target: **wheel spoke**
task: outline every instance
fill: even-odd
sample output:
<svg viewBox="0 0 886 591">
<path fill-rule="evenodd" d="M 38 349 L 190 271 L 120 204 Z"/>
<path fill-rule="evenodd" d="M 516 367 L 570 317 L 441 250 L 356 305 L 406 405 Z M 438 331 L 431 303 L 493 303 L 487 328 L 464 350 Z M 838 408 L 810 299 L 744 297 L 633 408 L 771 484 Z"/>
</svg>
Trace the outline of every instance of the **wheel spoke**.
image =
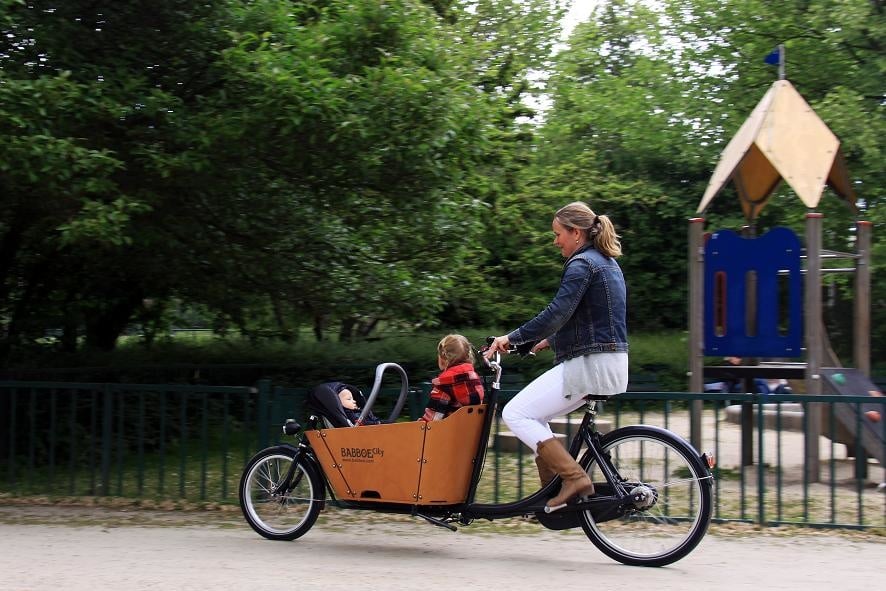
<svg viewBox="0 0 886 591">
<path fill-rule="evenodd" d="M 695 478 L 691 478 L 674 480 L 657 485 L 654 488 L 661 489 L 673 486 L 680 484 L 684 484 L 692 482 L 698 482 L 706 480 L 712 480 L 713 476 L 704 476 L 706 477 Z"/>
</svg>

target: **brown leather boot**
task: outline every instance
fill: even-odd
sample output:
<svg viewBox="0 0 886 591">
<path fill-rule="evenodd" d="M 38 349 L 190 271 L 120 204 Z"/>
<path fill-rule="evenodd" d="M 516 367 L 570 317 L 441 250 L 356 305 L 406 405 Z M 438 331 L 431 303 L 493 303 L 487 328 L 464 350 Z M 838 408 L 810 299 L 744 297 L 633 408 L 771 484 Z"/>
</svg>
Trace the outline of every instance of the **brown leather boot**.
<svg viewBox="0 0 886 591">
<path fill-rule="evenodd" d="M 537 444 L 537 453 L 544 463 L 560 476 L 563 482 L 559 494 L 548 501 L 544 511 L 551 512 L 563 508 L 568 501 L 576 497 L 588 496 L 594 494 L 594 486 L 587 474 L 565 448 L 556 437 Z"/>
<path fill-rule="evenodd" d="M 538 473 L 542 488 L 551 482 L 556 474 L 547 464 L 542 457 L 537 455 L 535 458 L 535 462 L 537 466 Z"/>
</svg>

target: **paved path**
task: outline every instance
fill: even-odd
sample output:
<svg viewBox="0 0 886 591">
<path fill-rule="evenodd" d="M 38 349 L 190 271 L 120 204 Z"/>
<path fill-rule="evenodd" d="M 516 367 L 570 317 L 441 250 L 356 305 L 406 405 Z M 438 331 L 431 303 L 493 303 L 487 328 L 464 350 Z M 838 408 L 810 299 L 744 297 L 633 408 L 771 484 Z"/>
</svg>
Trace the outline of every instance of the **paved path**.
<svg viewBox="0 0 886 591">
<path fill-rule="evenodd" d="M 519 533 L 494 533 L 468 527 L 453 533 L 418 521 L 365 519 L 332 515 L 296 542 L 270 542 L 258 536 L 233 514 L 220 518 L 211 513 L 145 517 L 136 512 L 96 510 L 87 519 L 81 510 L 52 507 L 43 516 L 40 509 L 0 506 L 0 591 L 66 590 L 224 590 L 337 589 L 435 590 L 611 588 L 694 591 L 772 590 L 857 591 L 880 588 L 884 573 L 882 568 L 886 538 L 804 531 L 789 536 L 772 531 L 714 532 L 688 557 L 666 568 L 625 567 L 605 557 L 579 532 L 551 532 L 533 524 L 520 524 Z"/>
</svg>

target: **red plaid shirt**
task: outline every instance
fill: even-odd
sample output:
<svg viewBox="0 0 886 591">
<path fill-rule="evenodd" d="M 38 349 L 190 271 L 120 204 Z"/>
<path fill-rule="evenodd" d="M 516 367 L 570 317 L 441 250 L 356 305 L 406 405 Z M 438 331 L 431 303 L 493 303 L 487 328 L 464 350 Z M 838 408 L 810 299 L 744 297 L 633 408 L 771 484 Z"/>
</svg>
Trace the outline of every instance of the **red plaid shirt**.
<svg viewBox="0 0 886 591">
<path fill-rule="evenodd" d="M 430 393 L 430 398 L 421 420 L 428 421 L 438 420 L 444 418 L 462 406 L 482 404 L 485 394 L 482 382 L 471 363 L 467 362 L 449 367 L 436 378 L 432 380 L 433 387 Z"/>
</svg>

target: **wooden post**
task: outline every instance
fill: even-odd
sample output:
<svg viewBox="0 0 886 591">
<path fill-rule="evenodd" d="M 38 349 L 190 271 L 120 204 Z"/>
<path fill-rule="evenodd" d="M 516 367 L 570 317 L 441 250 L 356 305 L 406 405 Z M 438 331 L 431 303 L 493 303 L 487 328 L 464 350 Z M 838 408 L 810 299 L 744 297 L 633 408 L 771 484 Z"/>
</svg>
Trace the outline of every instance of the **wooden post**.
<svg viewBox="0 0 886 591">
<path fill-rule="evenodd" d="M 806 214 L 806 269 L 804 303 L 804 323 L 807 358 L 805 380 L 807 394 L 816 395 L 823 393 L 820 372 L 822 363 L 823 347 L 822 320 L 821 276 L 822 214 L 811 212 Z M 819 441 L 821 433 L 821 422 L 822 411 L 820 403 L 806 403 L 807 426 L 805 437 L 805 473 L 807 482 L 820 482 L 820 464 Z"/>
<path fill-rule="evenodd" d="M 743 279 L 745 284 L 744 321 L 744 328 L 747 335 L 756 337 L 758 333 L 758 293 L 756 272 L 752 273 L 747 273 Z M 741 407 L 741 466 L 749 466 L 754 464 L 753 448 L 754 420 L 753 416 L 755 404 L 751 402 L 742 402 Z M 755 381 L 753 376 L 746 376 L 743 381 L 745 393 L 756 393 Z M 756 235 L 755 225 L 744 225 L 740 234 L 747 239 L 753 239 Z M 744 357 L 742 363 L 744 365 L 758 365 L 757 358 Z M 757 411 L 762 413 L 762 407 L 758 407 Z"/>
<path fill-rule="evenodd" d="M 871 245 L 872 223 L 868 221 L 858 221 L 856 237 L 858 258 L 856 264 L 855 280 L 854 341 L 853 360 L 856 367 L 866 376 L 870 377 L 870 325 L 871 321 L 870 304 L 871 274 L 870 270 L 871 262 Z"/>
<path fill-rule="evenodd" d="M 689 391 L 700 393 L 704 391 L 703 358 L 704 274 L 704 218 L 691 218 L 689 222 L 688 235 L 688 298 L 689 352 L 688 361 Z M 692 400 L 690 404 L 690 443 L 699 451 L 702 446 L 701 418 L 703 409 L 703 400 Z"/>
</svg>

